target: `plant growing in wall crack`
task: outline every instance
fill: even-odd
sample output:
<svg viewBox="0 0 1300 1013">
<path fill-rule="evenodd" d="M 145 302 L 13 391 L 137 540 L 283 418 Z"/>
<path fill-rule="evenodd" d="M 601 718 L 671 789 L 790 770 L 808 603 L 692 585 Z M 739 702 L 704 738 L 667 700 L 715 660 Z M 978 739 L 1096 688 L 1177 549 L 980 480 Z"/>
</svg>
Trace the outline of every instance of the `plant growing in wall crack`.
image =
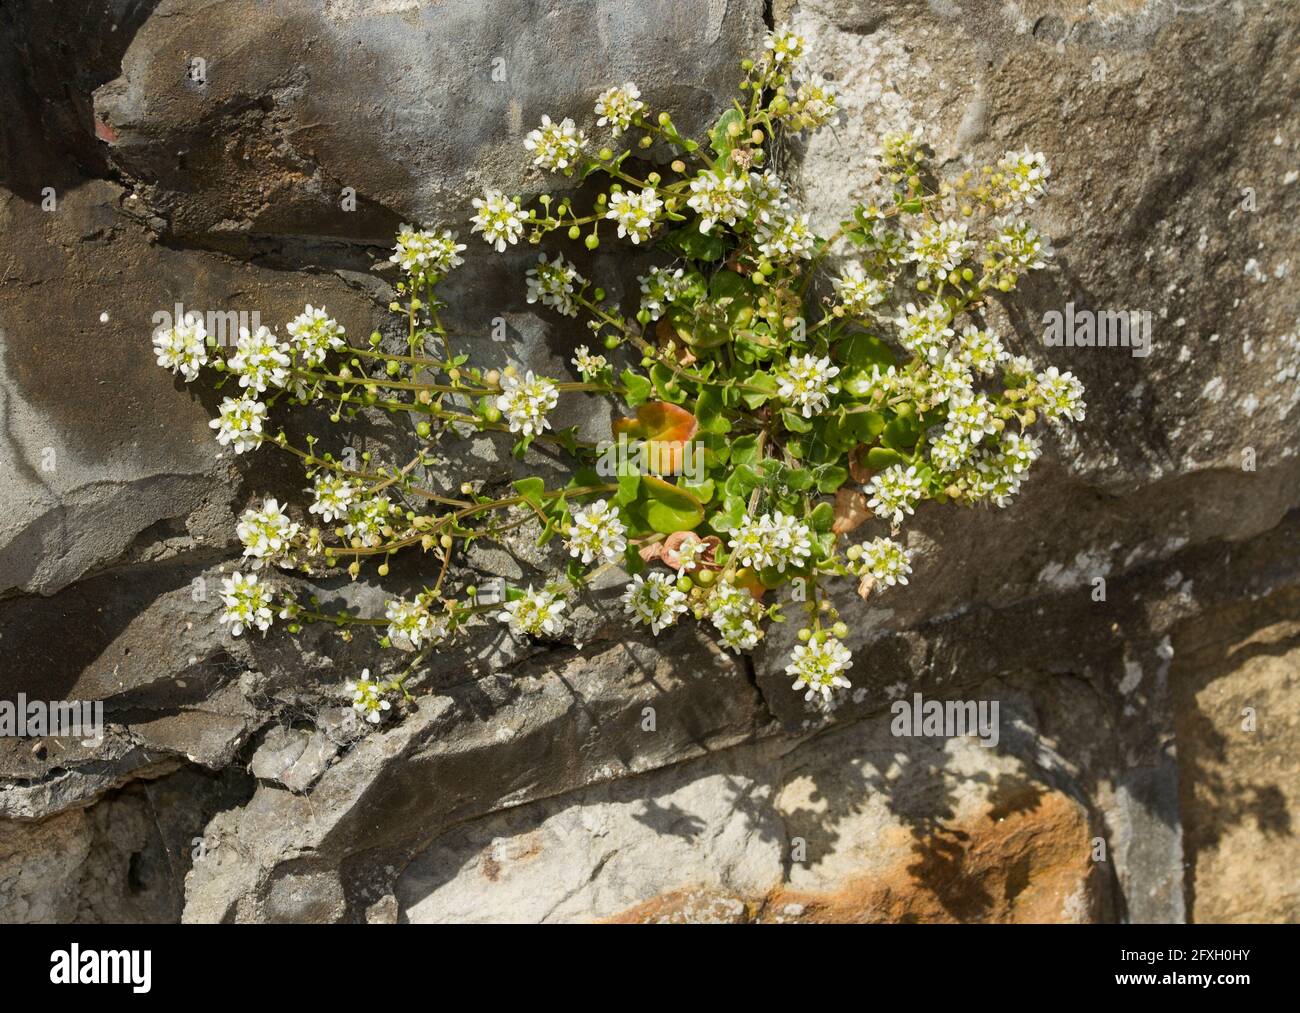
<svg viewBox="0 0 1300 1013">
<path fill-rule="evenodd" d="M 572 358 L 576 380 L 470 363 L 441 323 L 438 287 L 466 249 L 451 230 L 402 228 L 392 257 L 407 340 L 401 351 L 386 349 L 379 333 L 355 347 L 323 309 L 308 306 L 281 337 L 264 327 L 242 332 L 232 355 L 222 356 L 197 321 L 185 321 L 153 338 L 159 363 L 191 381 L 207 366 L 229 390 L 212 425 L 219 443 L 242 455 L 269 443 L 301 459 L 312 500 L 301 512 L 269 499 L 244 513 L 238 525 L 246 565 L 223 582 L 223 620 L 234 634 L 321 622 L 376 630 L 381 645 L 415 654 L 405 672 L 471 625 L 500 620 L 517 636 L 552 638 L 563 632 L 568 598 L 601 571 L 619 567 L 630 577 L 621 599 L 627 615 L 657 634 L 690 615 L 711 625 L 728 649 L 753 649 L 790 596 L 804 615 L 787 671 L 809 700 L 850 686 L 846 629 L 823 590 L 827 580 L 853 578 L 863 597 L 906 582 L 912 565 L 898 531 L 920 501 L 1007 506 L 1040 451 L 1031 430 L 1041 418 L 1058 425 L 1083 419 L 1082 385 L 1074 377 L 1008 354 L 980 316 L 991 291 L 1005 292 L 1052 254 L 1049 243 L 1021 216 L 1044 191 L 1049 173 L 1041 154 L 1009 152 L 994 166 L 947 181 L 936 179 L 916 133 L 886 136 L 879 154 L 882 200 L 855 208 L 829 237 L 816 236 L 771 164 L 774 135 L 820 128 L 839 113 L 830 83 L 800 70 L 805 42 L 791 31 L 775 31 L 757 58 L 744 61 L 740 95 L 700 143 L 679 134 L 669 113 L 652 114 L 634 84 L 610 88 L 597 99 L 595 127 L 616 146 L 597 149 L 573 121 L 544 119 L 523 143 L 535 164 L 577 180 L 605 180 L 590 208 L 544 194 L 529 202 L 492 190 L 475 200 L 471 231 L 496 248 L 566 240 L 594 249 L 609 235 L 662 256 L 640 281 L 639 305 L 625 307 L 582 277 L 563 252 L 541 253 L 526 277 L 527 299 L 565 317 L 583 318 L 591 335 Z M 448 496 L 418 484 L 424 453 L 404 465 L 352 464 L 318 451 L 314 436 L 298 447 L 271 420 L 271 410 L 310 403 L 328 404 L 333 423 L 375 410 L 412 415 L 421 442 L 495 429 L 516 435 L 518 456 L 538 440 L 562 449 L 574 464 L 568 483 L 549 489 L 540 478 L 524 478 L 505 496 L 489 496 L 470 482 Z M 562 538 L 571 562 L 545 586 L 510 587 L 497 603 L 448 580 L 451 559 L 475 542 L 497 540 L 532 518 L 541 522 L 541 541 Z M 274 582 L 274 568 L 388 572 L 389 557 L 406 551 L 427 555 L 429 580 L 418 595 L 391 599 L 383 616 L 327 611 Z M 558 401 L 567 398 L 612 398 L 617 412 L 609 443 L 594 446 L 550 422 Z M 347 687 L 357 711 L 377 723 L 405 690 L 406 675 L 383 682 L 364 673 Z M 657 142 L 673 146 L 668 174 L 638 171 L 632 154 Z M 871 515 L 889 522 L 890 536 L 855 543 L 850 532 Z M 821 285 L 828 255 L 844 266 Z"/>
</svg>

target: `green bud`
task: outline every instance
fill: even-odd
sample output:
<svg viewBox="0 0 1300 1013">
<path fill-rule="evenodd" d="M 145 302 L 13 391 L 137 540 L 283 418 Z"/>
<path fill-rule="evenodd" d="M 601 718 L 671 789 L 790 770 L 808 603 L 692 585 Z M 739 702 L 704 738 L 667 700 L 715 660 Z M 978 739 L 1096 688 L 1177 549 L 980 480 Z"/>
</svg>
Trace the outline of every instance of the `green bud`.
<svg viewBox="0 0 1300 1013">
<path fill-rule="evenodd" d="M 431 424 L 427 421 L 421 421 L 417 424 L 416 429 L 417 435 L 422 438 L 428 438 L 431 433 Z"/>
<path fill-rule="evenodd" d="M 587 236 L 585 240 L 585 245 L 588 250 L 593 250 L 597 249 L 600 243 L 599 237 L 595 232 Z"/>
<path fill-rule="evenodd" d="M 603 344 L 606 349 L 611 350 L 618 348 L 621 342 L 618 336 L 614 334 L 607 334 L 603 340 Z"/>
<path fill-rule="evenodd" d="M 842 621 L 834 624 L 832 628 L 832 632 L 837 638 L 842 639 L 847 636 L 849 631 L 847 625 Z"/>
<path fill-rule="evenodd" d="M 804 627 L 799 630 L 797 634 L 798 639 L 802 642 L 807 642 L 811 639 L 812 633 L 811 629 Z"/>
<path fill-rule="evenodd" d="M 380 332 L 376 330 L 371 333 L 369 337 L 369 343 L 372 347 L 376 347 L 382 342 L 382 336 Z"/>
<path fill-rule="evenodd" d="M 578 226 L 574 225 L 569 228 L 568 233 L 568 238 L 575 241 L 580 238 L 581 232 Z"/>
</svg>

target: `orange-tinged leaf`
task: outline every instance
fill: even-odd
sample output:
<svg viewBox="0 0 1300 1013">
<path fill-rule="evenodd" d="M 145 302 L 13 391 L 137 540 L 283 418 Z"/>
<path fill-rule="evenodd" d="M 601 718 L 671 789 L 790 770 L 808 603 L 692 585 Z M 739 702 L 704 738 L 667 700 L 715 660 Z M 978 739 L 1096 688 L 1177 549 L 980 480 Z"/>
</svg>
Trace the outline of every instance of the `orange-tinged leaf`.
<svg viewBox="0 0 1300 1013">
<path fill-rule="evenodd" d="M 631 437 L 660 442 L 681 443 L 693 438 L 698 429 L 698 421 L 692 413 L 679 406 L 664 401 L 655 401 L 639 405 L 635 418 L 621 418 L 614 420 L 612 427 L 614 435 L 625 434 Z"/>
</svg>

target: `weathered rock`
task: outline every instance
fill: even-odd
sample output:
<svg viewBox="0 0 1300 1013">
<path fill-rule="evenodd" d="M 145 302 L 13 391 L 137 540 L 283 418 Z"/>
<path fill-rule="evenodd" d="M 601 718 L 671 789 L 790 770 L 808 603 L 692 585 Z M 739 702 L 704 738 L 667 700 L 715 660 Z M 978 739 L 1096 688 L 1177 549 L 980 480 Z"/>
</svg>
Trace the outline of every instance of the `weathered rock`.
<svg viewBox="0 0 1300 1013">
<path fill-rule="evenodd" d="M 719 0 L 690 2 L 609 0 L 593 8 L 529 0 L 378 3 L 350 0 L 313 7 L 269 7 L 254 0 L 220 5 L 166 0 L 138 32 L 122 60 L 122 76 L 96 93 L 96 114 L 109 128 L 113 165 L 141 183 L 149 209 L 164 220 L 168 233 L 231 246 L 264 235 L 387 242 L 398 219 L 430 224 L 465 220 L 471 199 L 488 186 L 513 194 L 555 185 L 520 156 L 523 137 L 546 115 L 588 123 L 595 99 L 612 81 L 638 80 L 652 109 L 672 109 L 684 132 L 699 133 L 712 121 L 739 78 L 738 61 L 757 46 L 762 26 L 760 0 Z M 356 198 L 356 212 L 339 214 L 346 187 Z"/>
<path fill-rule="evenodd" d="M 1180 806 L 1187 863 L 1186 881 L 1189 916 L 1197 922 L 1295 922 L 1300 920 L 1300 889 L 1295 824 L 1300 808 L 1300 763 L 1293 748 L 1299 719 L 1292 699 L 1300 672 L 1300 602 L 1295 592 L 1223 610 L 1209 623 L 1187 623 L 1174 640 L 1176 660 L 1169 675 L 1176 700 Z"/>
<path fill-rule="evenodd" d="M 404 871 L 395 891 L 407 921 L 614 921 L 1087 921 L 1098 916 L 1103 875 L 1093 866 L 1088 815 L 1081 803 L 1041 782 L 1026 765 L 1008 756 L 993 756 L 970 740 L 898 742 L 883 719 L 871 719 L 795 744 L 773 740 L 630 780 L 515 809 L 444 833 Z M 906 795 L 888 786 L 899 778 L 910 781 Z"/>
</svg>

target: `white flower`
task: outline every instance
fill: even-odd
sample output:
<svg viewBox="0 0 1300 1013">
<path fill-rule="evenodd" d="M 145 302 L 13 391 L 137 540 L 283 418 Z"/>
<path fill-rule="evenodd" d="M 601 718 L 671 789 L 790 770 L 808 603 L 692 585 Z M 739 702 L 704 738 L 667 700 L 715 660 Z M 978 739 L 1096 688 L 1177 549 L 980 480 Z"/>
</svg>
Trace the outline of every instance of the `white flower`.
<svg viewBox="0 0 1300 1013">
<path fill-rule="evenodd" d="M 244 555 L 259 561 L 273 559 L 286 551 L 300 530 L 300 525 L 290 519 L 280 507 L 277 500 L 273 498 L 265 501 L 260 509 L 250 509 L 244 512 L 237 526 L 237 534 L 244 546 Z"/>
<path fill-rule="evenodd" d="M 889 538 L 879 537 L 861 544 L 862 564 L 859 570 L 859 575 L 872 577 L 876 582 L 889 586 L 908 584 L 907 576 L 913 571 L 910 562 L 912 553 L 899 543 Z"/>
<path fill-rule="evenodd" d="M 800 84 L 796 94 L 795 104 L 792 108 L 798 111 L 797 121 L 800 128 L 816 129 L 831 121 L 838 112 L 836 105 L 837 97 L 832 85 L 824 79 L 821 74 L 813 74 L 808 80 Z"/>
<path fill-rule="evenodd" d="M 553 170 L 565 170 L 578 155 L 586 139 L 582 132 L 577 129 L 572 119 L 566 118 L 560 123 L 554 123 L 548 115 L 543 115 L 540 127 L 530 132 L 525 139 L 524 145 L 527 150 L 537 153 L 533 164 Z"/>
<path fill-rule="evenodd" d="M 969 365 L 962 355 L 948 352 L 939 363 L 934 365 L 926 385 L 928 403 L 935 404 L 950 400 L 963 398 L 971 395 L 974 382 L 974 376 Z"/>
<path fill-rule="evenodd" d="M 609 197 L 609 208 L 604 217 L 618 221 L 618 237 L 628 236 L 635 245 L 649 237 L 657 220 L 663 202 L 657 198 L 656 191 L 653 187 L 646 187 L 636 195 L 626 191 L 616 191 Z"/>
<path fill-rule="evenodd" d="M 185 319 L 169 330 L 155 333 L 152 340 L 159 365 L 181 374 L 186 382 L 192 382 L 198 375 L 201 367 L 207 363 L 206 341 L 207 335 L 202 318 L 195 314 L 187 314 Z"/>
<path fill-rule="evenodd" d="M 810 228 L 808 215 L 782 214 L 773 217 L 770 222 L 762 223 L 758 229 L 759 249 L 763 256 L 775 261 L 788 261 L 811 258 L 814 252 L 815 238 Z"/>
<path fill-rule="evenodd" d="M 1086 404 L 1083 399 L 1084 385 L 1070 372 L 1062 373 L 1054 366 L 1037 375 L 1037 393 L 1043 400 L 1043 410 L 1048 419 L 1055 422 L 1065 419 L 1081 422 L 1085 419 Z"/>
<path fill-rule="evenodd" d="M 272 600 L 274 595 L 267 586 L 259 583 L 257 574 L 236 572 L 223 579 L 220 594 L 225 609 L 219 618 L 220 623 L 230 623 L 231 635 L 238 636 L 248 629 L 256 628 L 265 633 L 273 623 Z"/>
<path fill-rule="evenodd" d="M 792 356 L 782 370 L 777 373 L 778 395 L 782 400 L 798 408 L 804 418 L 811 418 L 827 409 L 830 404 L 830 396 L 839 392 L 839 387 L 830 381 L 840 372 L 838 367 L 831 365 L 829 358 L 809 354 L 802 356 Z"/>
<path fill-rule="evenodd" d="M 1015 434 L 1009 433 L 1003 435 L 998 446 L 998 455 L 1004 468 L 1012 474 L 1023 475 L 1041 455 L 1041 447 L 1039 441 L 1031 435 L 1026 433 Z"/>
<path fill-rule="evenodd" d="M 1028 204 L 1032 204 L 1045 193 L 1047 182 L 1050 172 L 1043 154 L 1030 152 L 1027 148 L 1021 152 L 1009 151 L 999 160 L 997 166 L 1003 176 L 1005 186 L 1012 196 Z"/>
<path fill-rule="evenodd" d="M 777 66 L 789 66 L 794 64 L 804 52 L 805 42 L 803 37 L 790 30 L 774 30 L 767 33 L 764 45 L 773 63 Z"/>
<path fill-rule="evenodd" d="M 209 427 L 217 430 L 216 439 L 221 446 L 231 446 L 237 455 L 257 448 L 262 440 L 263 425 L 266 415 L 266 406 L 254 398 L 245 396 L 237 399 L 228 397 L 224 398 L 219 408 L 219 418 L 210 420 Z"/>
<path fill-rule="evenodd" d="M 329 522 L 346 517 L 356 494 L 359 490 L 345 478 L 330 471 L 322 470 L 316 474 L 312 490 L 314 501 L 309 508 L 310 513 L 318 514 L 323 522 Z"/>
<path fill-rule="evenodd" d="M 967 476 L 966 486 L 972 499 L 988 499 L 1000 507 L 1006 507 L 1021 487 L 1021 476 L 1008 466 L 1008 459 L 998 453 L 978 461 L 972 473 Z"/>
<path fill-rule="evenodd" d="M 535 377 L 530 369 L 522 379 L 515 374 L 503 375 L 500 382 L 502 393 L 497 399 L 496 406 L 506 417 L 510 432 L 517 432 L 527 436 L 537 436 L 551 426 L 545 415 L 558 404 L 558 391 L 554 383 L 544 378 Z"/>
<path fill-rule="evenodd" d="M 394 254 L 388 259 L 412 276 L 427 274 L 442 276 L 463 263 L 459 253 L 467 248 L 457 242 L 457 236 L 449 230 L 417 230 L 409 225 L 402 225 L 398 234 Z"/>
<path fill-rule="evenodd" d="M 370 669 L 363 669 L 360 680 L 345 683 L 345 692 L 352 696 L 352 709 L 371 724 L 379 724 L 385 713 L 391 709 L 391 703 L 382 697 L 385 690 L 384 684 L 370 680 Z"/>
<path fill-rule="evenodd" d="M 748 515 L 742 518 L 740 525 L 730 534 L 729 549 L 742 565 L 756 569 L 774 568 L 783 573 L 788 566 L 800 566 L 811 555 L 811 530 L 796 518 L 778 511 L 769 515 L 763 515 L 756 519 Z"/>
<path fill-rule="evenodd" d="M 832 284 L 839 302 L 849 314 L 863 316 L 889 296 L 889 286 L 879 279 L 869 276 L 858 263 L 849 263 L 839 277 L 833 280 Z"/>
<path fill-rule="evenodd" d="M 1035 363 L 1028 356 L 1018 355 L 1005 360 L 1003 366 L 1004 382 L 1007 387 L 1018 387 L 1035 380 L 1038 371 Z"/>
<path fill-rule="evenodd" d="M 784 182 L 773 171 L 765 170 L 762 174 L 750 172 L 746 182 L 747 194 L 746 198 L 752 219 L 759 224 L 772 222 L 775 218 L 788 214 L 791 208 Z"/>
<path fill-rule="evenodd" d="M 266 392 L 268 384 L 284 388 L 289 378 L 289 369 L 291 362 L 288 345 L 282 342 L 265 326 L 259 326 L 254 333 L 245 328 L 240 328 L 235 353 L 227 362 L 231 371 L 239 375 L 239 385 L 260 393 Z"/>
<path fill-rule="evenodd" d="M 955 472 L 970 460 L 976 449 L 970 441 L 958 433 L 945 428 L 944 432 L 932 442 L 929 449 L 931 461 L 935 468 L 942 472 Z"/>
<path fill-rule="evenodd" d="M 830 698 L 834 689 L 851 687 L 850 681 L 840 674 L 852 666 L 851 652 L 836 638 L 822 630 L 814 633 L 807 643 L 796 645 L 792 653 L 790 664 L 786 668 L 786 673 L 797 677 L 792 686 L 793 690 L 806 689 L 805 701 L 811 700 L 819 693 L 825 698 Z"/>
<path fill-rule="evenodd" d="M 374 547 L 382 541 L 383 530 L 387 525 L 392 502 L 385 496 L 373 496 L 367 499 L 352 501 L 348 511 L 348 521 L 344 526 L 344 533 L 349 538 L 360 542 L 361 546 Z"/>
<path fill-rule="evenodd" d="M 722 174 L 714 170 L 703 170 L 689 184 L 692 195 L 686 203 L 700 216 L 699 232 L 707 234 L 716 222 L 721 221 L 731 226 L 748 210 L 746 181 L 738 177 Z"/>
<path fill-rule="evenodd" d="M 682 267 L 671 271 L 657 267 L 651 267 L 649 275 L 638 277 L 642 298 L 641 307 L 649 313 L 652 320 L 658 320 L 669 304 L 682 295 L 687 285 Z"/>
<path fill-rule="evenodd" d="M 652 634 L 656 635 L 663 629 L 673 624 L 678 616 L 686 611 L 686 595 L 676 585 L 674 578 L 655 570 L 646 577 L 639 574 L 628 584 L 622 597 L 625 613 L 634 616 L 639 622 L 650 625 Z"/>
<path fill-rule="evenodd" d="M 543 252 L 538 258 L 538 265 L 526 272 L 527 303 L 540 302 L 544 305 L 553 307 L 566 316 L 577 316 L 578 309 L 573 296 L 575 289 L 586 285 L 586 280 L 581 277 L 574 265 L 566 261 L 563 255 L 557 253 L 554 261 L 549 261 Z"/>
<path fill-rule="evenodd" d="M 627 82 L 621 88 L 612 87 L 601 93 L 595 104 L 595 113 L 599 116 L 597 126 L 611 125 L 614 135 L 618 135 L 630 127 L 634 118 L 646 108 L 646 104 L 639 100 L 641 94 L 635 84 Z"/>
<path fill-rule="evenodd" d="M 404 651 L 416 651 L 422 644 L 440 639 L 442 631 L 439 624 L 421 601 L 410 601 L 400 598 L 386 604 L 386 617 L 389 621 L 387 636 L 394 647 Z"/>
<path fill-rule="evenodd" d="M 608 363 L 604 356 L 597 354 L 592 354 L 587 345 L 580 345 L 575 348 L 575 355 L 570 361 L 587 380 L 598 375 L 608 368 Z"/>
<path fill-rule="evenodd" d="M 522 596 L 506 603 L 498 617 L 501 622 L 508 623 L 510 631 L 516 635 L 557 636 L 563 629 L 562 614 L 566 602 L 555 593 L 544 589 L 535 592 L 530 585 Z"/>
<path fill-rule="evenodd" d="M 899 340 L 908 351 L 933 363 L 941 361 L 947 350 L 947 343 L 954 333 L 950 325 L 951 312 L 944 304 L 936 302 L 919 309 L 911 302 L 906 305 L 903 313 L 893 321 L 899 332 Z"/>
<path fill-rule="evenodd" d="M 945 434 L 951 434 L 954 440 L 963 441 L 972 446 L 978 445 L 985 437 L 996 432 L 996 408 L 986 395 L 977 393 L 950 399 L 944 429 Z"/>
<path fill-rule="evenodd" d="M 912 231 L 910 235 L 910 252 L 909 259 L 916 263 L 918 276 L 944 278 L 960 264 L 973 247 L 967 237 L 966 225 L 945 221 L 927 223 L 920 231 Z"/>
<path fill-rule="evenodd" d="M 895 464 L 872 476 L 866 490 L 872 495 L 867 504 L 880 518 L 890 520 L 894 527 L 901 523 L 905 514 L 914 514 L 914 505 L 921 499 L 923 484 L 915 466 L 904 466 L 900 464 Z"/>
<path fill-rule="evenodd" d="M 765 614 L 765 609 L 749 592 L 725 581 L 721 581 L 716 586 L 708 602 L 710 620 L 719 632 L 725 646 L 738 653 L 745 650 L 751 650 L 764 635 L 759 625 Z"/>
<path fill-rule="evenodd" d="M 989 330 L 982 330 L 974 325 L 966 325 L 959 338 L 959 353 L 961 360 L 975 372 L 985 376 L 992 375 L 998 364 L 1006 360 L 1008 355 L 999 337 Z"/>
<path fill-rule="evenodd" d="M 566 545 L 572 557 L 579 557 L 585 565 L 596 559 L 606 562 L 620 558 L 626 548 L 626 528 L 620 519 L 617 507 L 611 505 L 603 498 L 573 513 L 573 523 L 568 527 Z"/>
<path fill-rule="evenodd" d="M 345 329 L 327 315 L 324 308 L 314 308 L 308 303 L 303 313 L 293 319 L 287 326 L 288 333 L 292 339 L 304 365 L 313 368 L 323 363 L 328 352 L 340 350 L 346 346 L 343 337 Z"/>
<path fill-rule="evenodd" d="M 488 190 L 482 198 L 473 198 L 472 205 L 478 211 L 471 219 L 473 226 L 470 232 L 482 232 L 485 240 L 494 245 L 497 252 L 504 252 L 507 244 L 514 245 L 522 233 L 526 218 L 516 201 L 495 190 Z"/>
<path fill-rule="evenodd" d="M 1038 233 L 1029 223 L 1004 220 L 993 240 L 988 243 L 988 248 L 996 257 L 1007 260 L 1005 266 L 1013 270 L 1034 270 L 1044 268 L 1046 260 L 1055 254 L 1050 241 Z"/>
<path fill-rule="evenodd" d="M 705 556 L 711 544 L 697 536 L 692 535 L 682 541 L 676 551 L 678 563 L 676 567 L 679 573 L 688 573 L 698 568 L 700 564 L 700 557 Z"/>
</svg>

